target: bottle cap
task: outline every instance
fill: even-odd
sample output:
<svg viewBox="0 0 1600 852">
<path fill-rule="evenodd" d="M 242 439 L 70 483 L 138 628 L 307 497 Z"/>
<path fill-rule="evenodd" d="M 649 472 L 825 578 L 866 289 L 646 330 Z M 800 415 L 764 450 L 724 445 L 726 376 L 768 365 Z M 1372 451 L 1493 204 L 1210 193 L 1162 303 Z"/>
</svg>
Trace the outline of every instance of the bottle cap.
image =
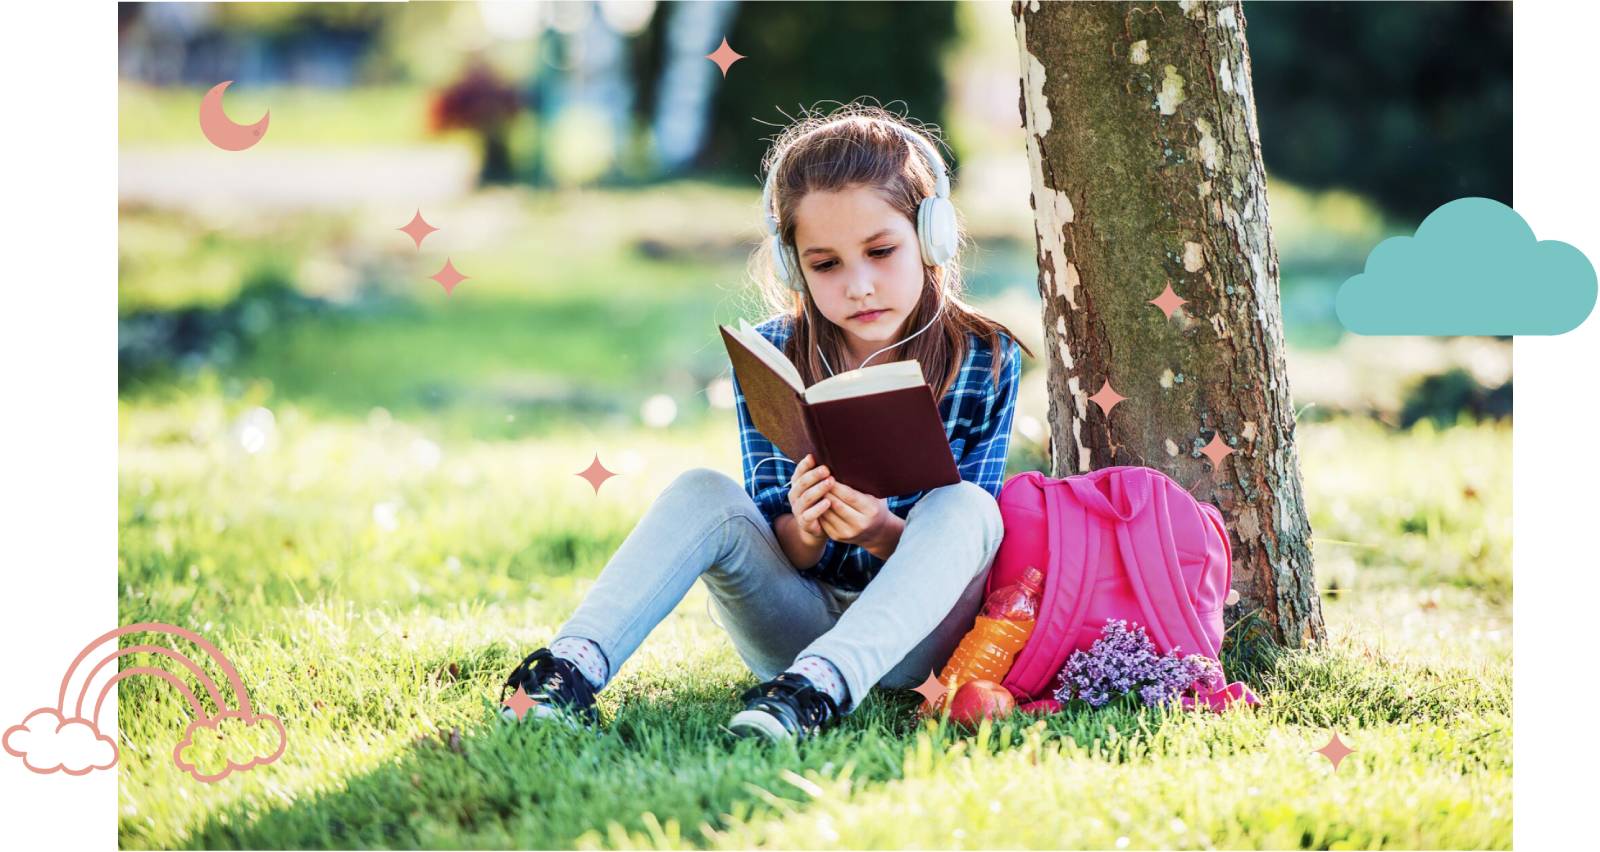
<svg viewBox="0 0 1600 852">
<path fill-rule="evenodd" d="M 1041 588 L 1044 575 L 1039 569 L 1033 566 L 1028 566 L 1021 581 L 1025 585 Z"/>
</svg>

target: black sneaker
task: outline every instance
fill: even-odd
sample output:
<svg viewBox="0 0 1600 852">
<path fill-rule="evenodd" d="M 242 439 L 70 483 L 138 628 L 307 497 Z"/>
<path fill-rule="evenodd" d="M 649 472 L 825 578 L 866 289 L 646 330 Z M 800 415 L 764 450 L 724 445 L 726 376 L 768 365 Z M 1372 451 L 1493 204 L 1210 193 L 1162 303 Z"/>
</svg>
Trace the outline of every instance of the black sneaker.
<svg viewBox="0 0 1600 852">
<path fill-rule="evenodd" d="M 726 727 L 740 737 L 759 736 L 774 742 L 791 741 L 796 742 L 834 726 L 842 717 L 835 700 L 828 694 L 815 688 L 808 678 L 796 673 L 784 672 L 774 679 L 753 687 L 741 696 L 746 708 L 734 716 Z"/>
<path fill-rule="evenodd" d="M 575 729 L 580 721 L 596 726 L 599 721 L 594 688 L 573 662 L 554 656 L 548 648 L 540 648 L 529 655 L 511 672 L 502 688 L 502 718 L 515 722 L 530 718 L 557 717 Z M 516 695 L 519 685 L 525 694 L 525 699 Z"/>
</svg>

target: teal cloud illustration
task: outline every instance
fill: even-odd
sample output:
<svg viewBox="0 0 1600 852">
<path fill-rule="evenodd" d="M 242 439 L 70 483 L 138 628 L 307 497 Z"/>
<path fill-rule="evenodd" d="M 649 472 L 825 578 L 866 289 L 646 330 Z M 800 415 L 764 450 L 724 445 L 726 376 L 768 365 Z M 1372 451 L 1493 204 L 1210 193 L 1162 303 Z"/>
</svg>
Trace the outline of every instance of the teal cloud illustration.
<svg viewBox="0 0 1600 852">
<path fill-rule="evenodd" d="M 1365 335 L 1556 335 L 1572 330 L 1583 322 L 1597 302 L 1596 270 L 1583 253 L 1570 244 L 1552 240 L 1539 241 L 1524 219 L 1514 209 L 1489 198 L 1469 197 L 1449 201 L 1429 214 L 1411 237 L 1393 237 L 1380 242 L 1367 257 L 1364 272 L 1345 280 L 1337 293 L 1335 306 L 1339 321 L 1350 331 Z"/>
</svg>

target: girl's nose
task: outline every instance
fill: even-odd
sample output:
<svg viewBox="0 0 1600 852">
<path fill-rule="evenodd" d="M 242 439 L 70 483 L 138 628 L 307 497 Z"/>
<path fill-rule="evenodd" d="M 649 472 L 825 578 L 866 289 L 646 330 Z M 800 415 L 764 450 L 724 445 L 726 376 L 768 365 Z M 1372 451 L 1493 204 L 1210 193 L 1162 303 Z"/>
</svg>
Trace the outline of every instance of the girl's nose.
<svg viewBox="0 0 1600 852">
<path fill-rule="evenodd" d="M 856 299 L 867 298 L 873 294 L 874 288 L 870 271 L 858 270 L 850 279 L 847 290 L 848 295 Z"/>
</svg>

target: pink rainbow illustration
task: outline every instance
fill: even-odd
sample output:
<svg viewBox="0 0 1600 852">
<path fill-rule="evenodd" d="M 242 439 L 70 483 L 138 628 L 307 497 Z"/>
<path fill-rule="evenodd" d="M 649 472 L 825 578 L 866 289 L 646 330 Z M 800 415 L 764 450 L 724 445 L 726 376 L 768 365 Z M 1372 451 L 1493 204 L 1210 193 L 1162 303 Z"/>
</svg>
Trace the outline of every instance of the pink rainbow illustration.
<svg viewBox="0 0 1600 852">
<path fill-rule="evenodd" d="M 56 706 L 36 708 L 22 722 L 7 729 L 0 741 L 6 752 L 22 759 L 29 770 L 45 775 L 59 771 L 81 776 L 96 769 L 112 769 L 120 755 L 115 740 L 100 731 L 100 717 L 106 700 L 117 682 L 138 675 L 154 676 L 172 685 L 187 702 L 194 716 L 173 752 L 174 764 L 197 780 L 209 783 L 219 781 L 232 773 L 275 762 L 285 752 L 286 731 L 277 716 L 256 712 L 237 669 L 216 646 L 191 630 L 165 623 L 145 622 L 110 630 L 89 643 L 72 661 L 62 679 Z M 253 750 L 242 761 L 226 755 L 220 769 L 190 758 L 187 753 L 199 732 L 207 731 L 213 741 L 229 744 L 221 726 L 230 722 L 230 730 L 265 725 L 276 746 L 264 755 Z M 104 644 L 131 633 L 168 634 L 186 639 L 200 648 L 223 673 L 234 699 L 230 708 L 226 692 L 190 657 L 165 645 L 144 644 L 115 648 L 97 659 L 67 706 L 75 673 Z M 210 700 L 212 711 L 178 674 L 163 668 L 139 666 L 118 670 L 101 685 L 88 716 L 84 711 L 97 674 L 120 658 L 137 653 L 149 653 L 170 659 L 195 679 Z"/>
</svg>

